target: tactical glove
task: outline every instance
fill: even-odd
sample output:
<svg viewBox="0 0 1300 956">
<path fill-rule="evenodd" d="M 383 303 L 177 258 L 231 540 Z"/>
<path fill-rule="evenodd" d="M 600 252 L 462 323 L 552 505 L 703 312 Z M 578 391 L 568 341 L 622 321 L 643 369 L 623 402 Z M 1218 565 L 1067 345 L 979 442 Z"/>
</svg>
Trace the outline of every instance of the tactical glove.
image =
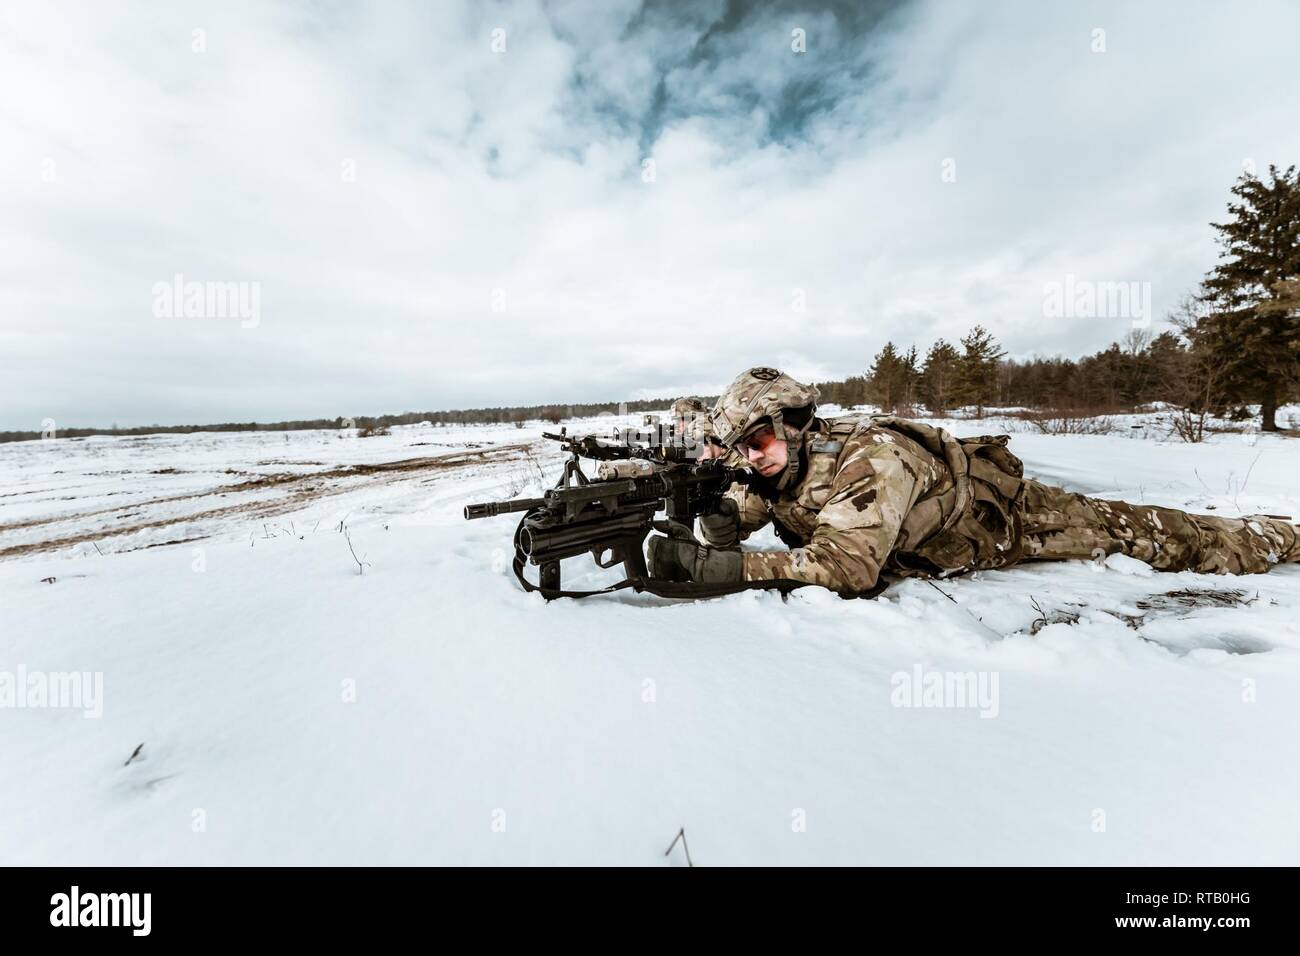
<svg viewBox="0 0 1300 956">
<path fill-rule="evenodd" d="M 743 577 L 743 560 L 740 550 L 721 550 L 700 543 L 685 526 L 671 522 L 669 535 L 657 535 L 650 538 L 648 545 L 650 571 L 652 577 L 681 583 L 724 584 L 741 582 Z"/>
<path fill-rule="evenodd" d="M 723 497 L 720 502 L 718 513 L 702 515 L 699 519 L 702 536 L 709 545 L 722 548 L 738 548 L 740 541 L 740 524 L 739 505 L 733 498 Z"/>
</svg>

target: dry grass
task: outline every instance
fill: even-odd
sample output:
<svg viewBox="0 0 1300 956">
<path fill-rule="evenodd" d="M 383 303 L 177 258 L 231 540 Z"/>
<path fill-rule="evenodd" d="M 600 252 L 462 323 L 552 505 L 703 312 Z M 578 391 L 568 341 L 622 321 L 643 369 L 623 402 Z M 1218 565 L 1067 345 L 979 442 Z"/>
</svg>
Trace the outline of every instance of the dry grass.
<svg viewBox="0 0 1300 956">
<path fill-rule="evenodd" d="M 1087 410 L 1069 409 L 1052 409 L 1053 410 L 1019 412 L 1015 417 L 1028 422 L 1039 433 L 1053 435 L 1104 435 L 1113 434 L 1117 429 L 1115 421 L 1106 415 Z"/>
</svg>

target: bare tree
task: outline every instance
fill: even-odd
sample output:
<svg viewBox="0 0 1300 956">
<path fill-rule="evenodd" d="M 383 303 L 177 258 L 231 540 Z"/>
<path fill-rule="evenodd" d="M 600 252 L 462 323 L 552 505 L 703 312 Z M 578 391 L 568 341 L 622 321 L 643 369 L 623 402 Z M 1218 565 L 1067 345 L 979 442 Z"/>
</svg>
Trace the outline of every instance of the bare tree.
<svg viewBox="0 0 1300 956">
<path fill-rule="evenodd" d="M 1174 434 L 1187 443 L 1203 442 L 1213 412 L 1223 404 L 1224 396 L 1222 387 L 1221 362 L 1205 348 L 1199 347 L 1194 336 L 1198 323 L 1208 310 L 1204 302 L 1194 295 L 1186 294 L 1169 317 L 1169 321 L 1191 342 L 1191 347 L 1176 367 L 1166 370 L 1170 380 L 1161 383 L 1174 406 L 1172 423 Z"/>
</svg>

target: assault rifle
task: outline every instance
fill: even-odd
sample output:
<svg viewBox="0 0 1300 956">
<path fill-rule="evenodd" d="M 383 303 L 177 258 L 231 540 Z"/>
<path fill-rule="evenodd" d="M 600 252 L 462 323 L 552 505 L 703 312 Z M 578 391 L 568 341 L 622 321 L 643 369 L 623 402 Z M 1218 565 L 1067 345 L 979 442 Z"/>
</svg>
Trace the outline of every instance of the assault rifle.
<svg viewBox="0 0 1300 956">
<path fill-rule="evenodd" d="M 651 530 L 667 531 L 667 526 L 654 515 L 663 510 L 666 520 L 692 527 L 695 517 L 718 512 L 723 493 L 734 484 L 746 484 L 751 473 L 724 465 L 721 459 L 693 462 L 693 448 L 683 442 L 637 441 L 635 435 L 611 441 L 591 436 L 576 437 L 544 432 L 543 437 L 560 442 L 569 455 L 558 483 L 541 497 L 466 505 L 464 515 L 467 520 L 523 511 L 514 539 L 514 573 L 526 591 L 538 591 L 548 600 L 558 597 L 582 597 L 629 587 L 669 596 L 700 595 L 688 586 L 649 580 L 643 546 Z M 565 591 L 561 585 L 560 561 L 590 552 L 601 569 L 623 564 L 626 578 L 616 585 L 593 591 Z M 595 478 L 588 477 L 580 468 L 583 457 L 599 462 Z M 526 563 L 540 567 L 537 585 L 523 575 Z"/>
</svg>

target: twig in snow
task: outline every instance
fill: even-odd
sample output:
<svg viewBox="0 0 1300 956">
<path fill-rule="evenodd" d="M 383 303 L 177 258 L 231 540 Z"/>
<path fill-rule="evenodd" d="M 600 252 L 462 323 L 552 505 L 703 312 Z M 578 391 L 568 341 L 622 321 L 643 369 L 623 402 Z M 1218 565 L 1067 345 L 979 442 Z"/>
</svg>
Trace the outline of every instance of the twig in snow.
<svg viewBox="0 0 1300 956">
<path fill-rule="evenodd" d="M 1239 494 L 1244 491 L 1254 467 L 1262 455 L 1263 451 L 1261 450 L 1248 468 L 1247 472 L 1240 485 L 1237 489 L 1234 495 L 1234 506 L 1240 513 L 1240 507 L 1237 501 Z"/>
<path fill-rule="evenodd" d="M 981 618 L 976 615 L 970 610 L 964 606 L 953 597 L 929 579 L 925 579 L 928 584 L 955 604 L 965 612 L 969 617 L 977 622 L 987 631 L 999 639 L 1003 636 L 984 623 Z"/>
<path fill-rule="evenodd" d="M 693 867 L 693 862 L 691 858 L 683 827 L 679 829 L 678 833 L 664 854 L 665 858 L 669 855 L 680 839 L 683 846 L 688 865 L 688 867 Z"/>
<path fill-rule="evenodd" d="M 134 750 L 133 752 L 126 762 L 124 762 L 123 766 L 127 766 L 138 757 L 145 743 L 141 742 Z"/>
<path fill-rule="evenodd" d="M 350 532 L 344 531 L 345 538 L 354 559 L 357 562 L 359 570 L 359 574 L 364 574 L 364 567 L 370 563 L 359 558 L 356 553 L 350 538 Z"/>
<path fill-rule="evenodd" d="M 95 548 L 98 554 L 103 557 L 102 552 L 99 548 L 97 542 L 92 541 L 92 544 Z"/>
<path fill-rule="evenodd" d="M 1031 622 L 1031 634 L 1035 634 L 1044 626 L 1048 624 L 1047 614 L 1033 595 L 1030 595 L 1031 605 L 1039 615 L 1038 618 Z"/>
<path fill-rule="evenodd" d="M 959 604 L 953 596 L 944 591 L 931 581 L 927 579 L 926 583 L 928 584 L 944 596 L 955 604 Z"/>
</svg>

